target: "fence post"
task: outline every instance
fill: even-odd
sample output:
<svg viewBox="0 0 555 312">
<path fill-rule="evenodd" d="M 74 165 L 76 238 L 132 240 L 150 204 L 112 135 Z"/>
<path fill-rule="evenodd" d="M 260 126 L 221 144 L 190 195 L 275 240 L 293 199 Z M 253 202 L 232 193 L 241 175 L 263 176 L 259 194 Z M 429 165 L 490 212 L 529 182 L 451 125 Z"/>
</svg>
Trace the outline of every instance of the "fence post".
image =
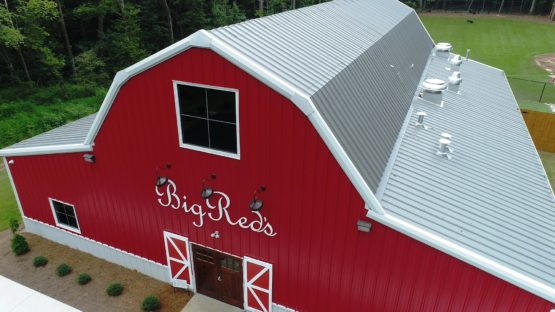
<svg viewBox="0 0 555 312">
<path fill-rule="evenodd" d="M 543 96 L 546 86 L 547 83 L 545 81 L 544 83 L 541 94 L 540 95 L 539 102 L 541 103 Z"/>
</svg>

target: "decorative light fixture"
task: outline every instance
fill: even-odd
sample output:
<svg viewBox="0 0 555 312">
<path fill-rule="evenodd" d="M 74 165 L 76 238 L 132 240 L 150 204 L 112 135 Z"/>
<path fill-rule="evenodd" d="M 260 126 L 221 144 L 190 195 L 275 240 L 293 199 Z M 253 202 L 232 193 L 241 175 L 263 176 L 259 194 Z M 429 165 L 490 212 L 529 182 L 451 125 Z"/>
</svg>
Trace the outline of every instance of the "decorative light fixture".
<svg viewBox="0 0 555 312">
<path fill-rule="evenodd" d="M 202 187 L 201 196 L 203 199 L 207 199 L 211 197 L 214 191 L 212 190 L 214 189 L 209 186 L 206 186 L 206 182 L 208 181 L 212 181 L 216 179 L 216 175 L 215 174 L 211 174 L 209 178 L 205 179 L 203 179 L 202 183 Z"/>
<path fill-rule="evenodd" d="M 160 187 L 165 185 L 168 181 L 169 180 L 167 176 L 163 176 L 159 175 L 160 168 L 158 166 L 156 169 L 156 187 Z M 167 169 L 171 168 L 171 164 L 169 163 L 167 163 L 162 169 L 166 168 Z"/>
<path fill-rule="evenodd" d="M 86 162 L 90 163 L 94 163 L 96 162 L 96 158 L 94 154 L 86 153 L 88 154 L 84 154 L 83 157 L 85 161 Z"/>
<path fill-rule="evenodd" d="M 371 223 L 366 221 L 358 220 L 357 223 L 357 229 L 362 232 L 370 232 L 371 227 Z"/>
<path fill-rule="evenodd" d="M 264 205 L 263 201 L 259 198 L 257 198 L 257 194 L 260 192 L 262 192 L 266 191 L 266 187 L 265 186 L 261 186 L 259 189 L 255 190 L 254 195 L 253 193 L 253 198 L 250 203 L 249 206 L 249 208 L 253 211 L 258 211 L 262 209 Z"/>
</svg>

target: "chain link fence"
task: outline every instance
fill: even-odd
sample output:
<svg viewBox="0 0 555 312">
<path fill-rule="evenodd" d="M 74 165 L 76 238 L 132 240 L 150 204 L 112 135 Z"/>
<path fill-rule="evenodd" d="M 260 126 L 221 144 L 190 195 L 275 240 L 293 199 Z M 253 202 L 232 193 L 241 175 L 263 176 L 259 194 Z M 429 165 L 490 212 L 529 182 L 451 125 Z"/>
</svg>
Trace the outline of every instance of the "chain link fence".
<svg viewBox="0 0 555 312">
<path fill-rule="evenodd" d="M 514 94 L 521 108 L 524 108 L 538 111 L 549 112 L 555 112 L 555 85 L 554 81 L 540 81 L 514 77 L 508 77 Z"/>
</svg>

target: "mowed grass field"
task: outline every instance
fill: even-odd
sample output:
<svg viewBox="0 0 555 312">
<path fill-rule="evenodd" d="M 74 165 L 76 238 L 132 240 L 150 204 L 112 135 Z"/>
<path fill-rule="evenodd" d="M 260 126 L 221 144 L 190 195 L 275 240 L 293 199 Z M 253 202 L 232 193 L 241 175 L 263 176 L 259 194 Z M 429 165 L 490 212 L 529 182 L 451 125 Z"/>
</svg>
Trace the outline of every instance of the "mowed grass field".
<svg viewBox="0 0 555 312">
<path fill-rule="evenodd" d="M 453 44 L 455 53 L 465 56 L 467 48 L 471 49 L 470 58 L 504 70 L 507 76 L 542 81 L 549 81 L 548 73 L 534 62 L 534 56 L 542 54 L 555 53 L 555 24 L 537 18 L 499 17 L 495 15 L 436 15 L 422 14 L 421 18 L 435 42 L 449 42 Z M 543 111 L 549 111 L 546 104 L 533 103 L 539 98 L 543 85 L 509 79 L 520 107 Z M 555 103 L 555 86 L 547 84 L 543 102 Z M 467 23 L 467 19 L 472 19 L 474 23 Z"/>
<path fill-rule="evenodd" d="M 11 186 L 7 172 L 4 167 L 3 161 L 0 165 L 0 231 L 6 230 L 9 226 L 9 221 L 12 217 L 21 221 L 21 218 L 13 192 Z"/>
</svg>

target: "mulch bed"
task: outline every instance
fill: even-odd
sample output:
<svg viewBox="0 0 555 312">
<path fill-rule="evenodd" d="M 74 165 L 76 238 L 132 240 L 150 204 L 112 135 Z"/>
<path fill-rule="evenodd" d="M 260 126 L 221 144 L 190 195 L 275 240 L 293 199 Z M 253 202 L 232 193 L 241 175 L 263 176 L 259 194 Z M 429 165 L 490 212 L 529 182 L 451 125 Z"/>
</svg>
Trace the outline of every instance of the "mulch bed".
<svg viewBox="0 0 555 312">
<path fill-rule="evenodd" d="M 162 311 L 181 311 L 192 295 L 187 292 L 179 289 L 175 289 L 170 285 L 151 278 L 136 271 L 127 269 L 87 254 L 45 239 L 39 236 L 28 233 L 22 233 L 26 238 L 32 250 L 27 254 L 17 257 L 13 254 L 10 248 L 11 231 L 7 230 L 0 233 L 0 274 L 17 282 L 83 311 L 141 311 L 141 304 L 144 298 L 149 295 L 155 295 L 159 297 L 162 303 Z M 121 282 L 125 288 L 123 294 L 118 297 L 109 297 L 104 290 L 112 282 Z M 66 263 L 73 268 L 72 273 L 64 277 L 57 277 L 55 270 L 60 263 Z M 41 255 L 47 257 L 49 261 L 45 267 L 34 268 L 32 264 L 34 257 Z M 91 275 L 92 281 L 88 284 L 80 286 L 76 281 L 78 275 L 85 272 Z"/>
</svg>

